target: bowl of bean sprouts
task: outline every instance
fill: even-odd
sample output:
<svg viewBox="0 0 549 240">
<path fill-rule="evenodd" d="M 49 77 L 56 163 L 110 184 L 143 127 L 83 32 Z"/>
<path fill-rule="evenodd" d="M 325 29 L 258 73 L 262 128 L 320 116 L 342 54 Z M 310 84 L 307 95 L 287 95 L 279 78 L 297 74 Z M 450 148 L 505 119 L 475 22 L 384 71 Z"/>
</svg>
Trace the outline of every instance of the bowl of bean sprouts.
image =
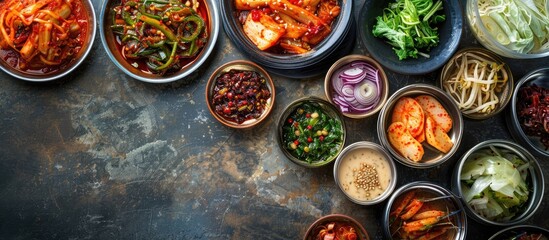
<svg viewBox="0 0 549 240">
<path fill-rule="evenodd" d="M 480 120 L 489 118 L 501 112 L 511 99 L 514 83 L 513 76 L 509 67 L 503 60 L 494 53 L 488 50 L 481 48 L 464 48 L 456 53 L 445 65 L 442 70 L 440 76 L 440 82 L 441 88 L 451 96 L 458 106 L 463 116 L 471 119 Z"/>
<path fill-rule="evenodd" d="M 40 0 L 36 1 L 26 0 L 7 0 L 0 2 L 0 68 L 8 74 L 25 81 L 40 82 L 52 81 L 66 76 L 75 70 L 86 58 L 92 48 L 96 31 L 96 20 L 93 6 L 90 0 L 60 1 L 54 1 Z"/>
<path fill-rule="evenodd" d="M 142 1 L 122 0 L 105 0 L 101 7 L 99 21 L 99 30 L 103 46 L 112 62 L 123 72 L 127 75 L 138 80 L 151 83 L 166 83 L 182 79 L 196 72 L 203 64 L 212 52 L 218 37 L 220 25 L 219 14 L 215 1 L 211 0 Z"/>
<path fill-rule="evenodd" d="M 466 17 L 473 34 L 482 45 L 501 56 L 518 59 L 528 59 L 541 58 L 549 56 L 549 21 L 549 14 L 547 1 L 537 0 L 524 1 L 522 0 L 467 0 L 466 7 Z"/>
</svg>

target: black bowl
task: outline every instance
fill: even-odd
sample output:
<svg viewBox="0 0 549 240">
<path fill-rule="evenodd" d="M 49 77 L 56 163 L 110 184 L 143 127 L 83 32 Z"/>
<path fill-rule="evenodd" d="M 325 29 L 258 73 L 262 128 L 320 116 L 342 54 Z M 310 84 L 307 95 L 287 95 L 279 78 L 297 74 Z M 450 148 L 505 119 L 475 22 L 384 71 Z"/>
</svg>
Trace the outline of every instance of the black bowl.
<svg viewBox="0 0 549 240">
<path fill-rule="evenodd" d="M 221 17 L 225 31 L 232 42 L 238 49 L 252 61 L 257 63 L 271 73 L 291 78 L 304 78 L 316 76 L 326 72 L 335 61 L 351 52 L 354 47 L 356 32 L 356 27 L 353 16 L 353 0 L 340 0 L 341 11 L 339 15 L 332 24 L 332 31 L 329 36 L 307 53 L 301 54 L 276 54 L 261 50 L 244 34 L 243 29 L 238 20 L 237 11 L 233 0 L 220 0 L 220 7 Z"/>
<path fill-rule="evenodd" d="M 419 55 L 417 59 L 411 58 L 400 60 L 391 47 L 384 39 L 373 36 L 372 31 L 376 21 L 376 17 L 382 15 L 383 9 L 387 7 L 390 1 L 370 0 L 366 0 L 360 12 L 358 22 L 360 38 L 370 54 L 381 64 L 391 70 L 398 73 L 412 75 L 426 74 L 435 70 L 442 66 L 454 54 L 458 47 L 462 32 L 462 21 L 463 23 L 461 8 L 458 0 L 443 0 L 443 11 L 446 16 L 446 20 L 438 25 L 439 35 L 439 42 L 437 46 L 431 49 L 428 53 L 431 57 L 427 58 Z"/>
</svg>

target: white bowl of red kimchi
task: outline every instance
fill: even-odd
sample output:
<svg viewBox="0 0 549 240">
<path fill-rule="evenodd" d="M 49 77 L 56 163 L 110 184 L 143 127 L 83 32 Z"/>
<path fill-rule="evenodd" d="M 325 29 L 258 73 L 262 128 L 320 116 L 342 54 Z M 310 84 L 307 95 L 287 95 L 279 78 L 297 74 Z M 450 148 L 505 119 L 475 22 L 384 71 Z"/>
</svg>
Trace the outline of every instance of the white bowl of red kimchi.
<svg viewBox="0 0 549 240">
<path fill-rule="evenodd" d="M 45 0 L 7 0 L 0 2 L 0 68 L 13 77 L 28 81 L 39 82 L 49 81 L 65 77 L 75 69 L 84 61 L 91 49 L 95 38 L 96 28 L 96 21 L 94 9 L 90 0 L 59 1 Z"/>
</svg>

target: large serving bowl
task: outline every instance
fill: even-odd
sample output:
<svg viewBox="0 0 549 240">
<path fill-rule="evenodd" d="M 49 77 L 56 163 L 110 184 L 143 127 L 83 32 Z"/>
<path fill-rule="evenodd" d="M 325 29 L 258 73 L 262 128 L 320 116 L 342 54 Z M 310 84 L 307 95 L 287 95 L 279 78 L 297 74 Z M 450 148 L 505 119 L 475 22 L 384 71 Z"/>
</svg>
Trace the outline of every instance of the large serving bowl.
<svg viewBox="0 0 549 240">
<path fill-rule="evenodd" d="M 485 47 L 498 54 L 505 57 L 519 59 L 526 59 L 541 58 L 549 56 L 549 48 L 537 51 L 519 51 L 509 47 L 517 43 L 508 38 L 507 34 L 512 34 L 511 31 L 516 32 L 514 29 L 505 30 L 501 29 L 495 21 L 490 17 L 482 16 L 479 10 L 479 0 L 466 0 L 466 16 L 468 24 L 477 40 Z M 508 19 L 500 19 L 504 22 L 512 22 L 517 24 L 521 24 L 515 19 L 510 18 Z M 495 9 L 502 7 L 498 2 L 498 6 L 491 6 L 485 3 L 484 6 Z M 524 10 L 528 12 L 527 7 L 519 6 L 516 11 Z M 500 33 L 498 38 L 494 37 L 491 31 Z M 499 16 L 504 16 L 508 12 L 514 10 L 504 9 L 505 13 L 503 13 Z M 534 29 L 537 23 L 529 22 L 532 20 L 527 20 L 529 25 L 530 23 Z M 520 26 L 520 31 L 526 30 L 529 26 Z M 545 35 L 549 34 L 546 29 L 545 31 Z M 542 23 L 542 26 L 547 24 Z M 497 38 L 501 39 L 499 42 Z"/>
<path fill-rule="evenodd" d="M 542 141 L 542 139 L 547 139 L 543 141 L 549 141 L 547 137 L 548 133 L 541 130 L 543 126 L 543 119 L 547 117 L 549 113 L 541 113 L 536 111 L 543 110 L 541 103 L 536 108 L 532 103 L 539 100 L 539 103 L 548 102 L 542 100 L 547 96 L 547 90 L 546 90 L 544 98 L 543 92 L 525 91 L 536 86 L 540 88 L 540 89 L 549 89 L 549 68 L 543 68 L 533 71 L 524 76 L 517 84 L 513 93 L 509 108 L 509 112 L 506 116 L 506 123 L 514 139 L 523 146 L 530 150 L 533 154 L 549 157 L 549 151 Z M 531 125 L 536 122 L 536 128 L 526 128 L 526 124 Z M 540 94 L 536 100 L 532 98 L 534 94 Z M 531 109 L 527 109 L 528 106 L 535 107 Z M 532 131 L 532 129 L 538 129 L 538 131 Z"/>
<path fill-rule="evenodd" d="M 443 11 L 446 17 L 445 21 L 438 24 L 439 38 L 439 42 L 437 46 L 431 49 L 427 53 L 429 57 L 408 58 L 403 60 L 399 60 L 392 47 L 382 38 L 375 37 L 372 32 L 378 16 L 382 15 L 383 11 L 391 1 L 370 0 L 366 0 L 360 12 L 358 20 L 359 31 L 358 33 L 363 43 L 372 57 L 385 67 L 393 71 L 403 74 L 423 74 L 431 72 L 442 66 L 457 50 L 462 33 L 462 15 L 459 1 L 447 0 L 442 1 Z"/>
<path fill-rule="evenodd" d="M 353 232 L 351 235 L 355 236 L 357 238 L 353 238 L 349 235 L 345 235 L 349 238 L 344 239 L 370 240 L 369 236 L 367 232 L 360 222 L 351 217 L 347 215 L 341 214 L 331 214 L 322 217 L 318 219 L 310 225 L 302 240 L 313 240 L 318 239 L 319 233 L 322 231 L 326 232 L 326 230 L 332 233 L 336 233 L 343 234 Z M 335 224 L 331 230 L 329 224 Z M 341 229 L 343 231 L 337 231 L 337 229 Z M 322 239 L 327 239 L 325 238 L 319 238 Z"/>
<path fill-rule="evenodd" d="M 390 196 L 396 185 L 397 179 L 397 172 L 396 165 L 387 151 L 380 145 L 370 142 L 363 141 L 356 142 L 344 148 L 337 158 L 334 164 L 334 177 L 335 181 L 346 197 L 355 203 L 362 205 L 372 205 L 380 203 Z"/>
<path fill-rule="evenodd" d="M 483 48 L 476 48 L 475 47 L 461 49 L 445 64 L 440 74 L 439 82 L 442 89 L 451 96 L 458 105 L 463 116 L 471 119 L 482 120 L 490 118 L 498 114 L 506 107 L 510 100 L 513 92 L 514 84 L 514 79 L 510 67 L 499 57 L 494 53 Z M 485 94 L 482 96 L 490 96 L 481 104 L 478 103 L 477 98 L 481 94 Z M 478 95 L 473 95 L 474 91 Z"/>
<path fill-rule="evenodd" d="M 284 109 L 278 121 L 277 132 L 277 141 L 280 148 L 286 157 L 294 163 L 302 166 L 312 168 L 324 166 L 334 161 L 343 149 L 345 144 L 346 132 L 345 124 L 342 116 L 334 106 L 325 100 L 317 97 L 305 97 L 294 101 Z"/>
<path fill-rule="evenodd" d="M 252 62 L 244 60 L 234 60 L 219 67 L 214 71 L 207 82 L 205 95 L 208 108 L 210 112 L 219 122 L 228 127 L 235 128 L 250 128 L 259 124 L 265 120 L 271 112 L 274 106 L 276 91 L 273 81 L 270 76 L 263 68 Z"/>
<path fill-rule="evenodd" d="M 377 130 L 379 139 L 381 143 L 393 156 L 397 161 L 406 166 L 414 168 L 430 168 L 442 164 L 451 158 L 455 153 L 459 147 L 462 137 L 464 125 L 462 117 L 458 107 L 448 94 L 434 86 L 426 84 L 413 84 L 404 87 L 398 90 L 388 99 L 386 104 L 382 109 L 378 117 Z M 429 144 L 427 140 L 423 141 L 416 140 L 412 141 L 415 146 L 422 148 L 424 155 L 420 158 L 409 157 L 403 153 L 409 153 L 409 151 L 403 152 L 400 147 L 394 145 L 390 140 L 391 134 L 390 127 L 399 125 L 393 123 L 403 121 L 393 121 L 400 119 L 405 116 L 412 116 L 418 119 L 424 118 L 427 112 L 423 111 L 423 117 L 416 114 L 410 115 L 404 115 L 409 114 L 407 105 L 399 105 L 405 100 L 409 100 L 410 106 L 417 106 L 411 99 L 415 99 L 421 96 L 433 97 L 446 111 L 451 120 L 451 124 L 446 126 L 447 131 L 446 134 L 451 144 L 446 145 L 446 154 Z M 400 146 L 408 146 L 408 141 L 406 141 Z M 422 129 L 419 125 L 417 131 L 421 133 Z M 394 116 L 397 111 L 400 117 Z M 419 141 L 421 146 L 418 145 L 415 141 Z M 426 126 L 426 120 L 422 126 Z M 408 125 L 403 123 L 404 127 Z M 398 107 L 398 105 L 406 108 Z M 438 128 L 436 126 L 431 129 Z"/>
<path fill-rule="evenodd" d="M 540 236 L 544 236 L 546 240 L 549 236 L 549 230 L 541 227 L 530 225 L 517 225 L 515 226 L 511 226 L 501 230 L 491 236 L 488 240 L 497 240 L 520 239 L 544 239 Z M 530 236 L 533 238 L 526 238 Z"/>
<path fill-rule="evenodd" d="M 310 51 L 305 53 L 297 54 L 279 54 L 261 50 L 245 35 L 242 25 L 239 21 L 237 11 L 235 4 L 235 0 L 220 0 L 220 11 L 225 31 L 232 42 L 239 50 L 251 60 L 266 68 L 271 73 L 291 78 L 305 78 L 319 75 L 326 72 L 329 67 L 333 63 L 333 59 L 338 59 L 348 54 L 353 49 L 356 34 L 355 23 L 353 16 L 353 0 L 338 0 L 341 7 L 341 12 L 331 25 L 332 30 L 330 34 Z"/>
<path fill-rule="evenodd" d="M 113 24 L 113 12 L 112 10 L 115 6 L 120 4 L 120 0 L 105 0 L 102 2 L 99 19 L 99 29 L 103 46 L 112 62 L 122 71 L 129 76 L 138 80 L 150 83 L 166 83 L 175 81 L 186 77 L 198 70 L 207 59 L 213 50 L 217 41 L 220 27 L 219 12 L 217 4 L 214 0 L 205 0 L 199 1 L 199 12 L 204 18 L 207 34 L 207 38 L 206 43 L 196 56 L 184 61 L 184 66 L 177 71 L 163 75 L 142 69 L 147 66 L 136 66 L 135 62 L 130 63 L 121 53 L 119 44 L 120 40 L 113 32 L 111 28 Z"/>
<path fill-rule="evenodd" d="M 92 48 L 94 42 L 96 31 L 96 19 L 93 6 L 90 0 L 78 0 L 82 2 L 83 10 L 87 15 L 87 22 L 85 23 L 88 29 L 82 29 L 82 32 L 86 31 L 85 38 L 82 39 L 83 45 L 79 52 L 72 58 L 75 58 L 66 64 L 61 64 L 59 68 L 60 69 L 49 71 L 45 73 L 41 70 L 25 71 L 20 70 L 16 65 L 18 64 L 18 60 L 12 59 L 13 57 L 2 56 L 0 62 L 0 69 L 12 76 L 19 79 L 34 82 L 43 82 L 55 80 L 67 76 L 72 72 L 85 60 Z M 21 56 L 17 52 L 15 58 Z M 2 55 L 6 54 L 3 50 Z"/>
<path fill-rule="evenodd" d="M 441 239 L 464 240 L 466 237 L 467 218 L 459 198 L 446 189 L 434 183 L 421 181 L 406 184 L 398 188 L 389 199 L 384 210 L 383 217 L 383 229 L 386 239 L 405 239 L 403 235 L 414 235 L 437 236 L 432 239 Z M 428 221 L 425 212 L 430 212 L 434 213 L 430 217 L 436 216 L 440 217 L 436 223 L 425 226 L 427 231 L 419 231 L 409 226 L 417 225 L 418 221 Z M 413 206 L 420 206 L 419 210 L 415 211 Z"/>
<path fill-rule="evenodd" d="M 468 216 L 477 222 L 485 225 L 494 226 L 510 226 L 522 223 L 526 221 L 533 216 L 542 202 L 545 186 L 543 173 L 536 159 L 525 149 L 516 143 L 506 140 L 495 139 L 485 141 L 478 144 L 466 152 L 456 164 L 452 178 L 452 191 L 456 193 L 461 199 Z M 521 189 L 526 189 L 528 198 L 522 205 L 511 205 L 517 198 L 507 198 L 500 192 L 506 192 L 510 194 L 504 187 L 506 182 L 499 181 L 498 178 L 490 176 L 497 176 L 502 173 L 506 180 L 513 184 L 511 190 L 515 196 L 525 196 Z M 498 215 L 499 211 L 497 206 L 515 206 L 511 209 L 516 209 L 514 216 L 502 215 Z M 515 157 L 524 161 L 524 164 L 515 164 L 509 165 L 506 161 L 502 161 L 501 157 L 515 161 Z M 484 198 L 487 198 L 490 203 L 486 205 L 492 210 L 483 210 Z M 525 187 L 520 184 L 515 177 L 522 178 L 524 174 Z M 481 197 L 482 194 L 474 195 L 477 191 L 473 189 L 483 190 L 485 197 Z M 500 166 L 509 166 L 505 172 L 502 167 L 496 168 L 495 165 Z M 481 184 L 487 179 L 491 179 L 488 185 Z M 487 170 L 482 170 L 485 165 Z M 516 168 L 519 173 L 514 173 Z M 494 200 L 499 196 L 499 201 Z M 490 166 L 485 162 L 491 162 Z M 478 206 L 477 210 L 472 206 Z M 491 156 L 502 156 L 500 157 L 489 157 Z M 505 200 L 510 202 L 500 202 Z"/>
<path fill-rule="evenodd" d="M 333 104 L 338 107 L 344 116 L 357 119 L 369 117 L 379 112 L 385 104 L 389 94 L 389 84 L 387 76 L 381 65 L 371 57 L 355 54 L 346 56 L 340 59 L 333 64 L 328 71 L 325 77 L 324 87 L 326 98 Z M 348 96 L 339 93 L 345 85 L 353 86 L 353 94 Z M 361 95 L 363 103 L 370 103 L 367 105 L 363 105 L 356 101 L 357 94 Z M 346 75 L 346 72 L 356 73 L 356 69 L 361 69 L 362 73 L 352 76 Z M 341 86 L 337 92 L 334 86 Z M 355 79 L 363 79 L 356 82 Z M 377 96 L 376 98 L 370 97 L 373 95 Z M 354 92 L 360 90 L 359 92 Z"/>
</svg>

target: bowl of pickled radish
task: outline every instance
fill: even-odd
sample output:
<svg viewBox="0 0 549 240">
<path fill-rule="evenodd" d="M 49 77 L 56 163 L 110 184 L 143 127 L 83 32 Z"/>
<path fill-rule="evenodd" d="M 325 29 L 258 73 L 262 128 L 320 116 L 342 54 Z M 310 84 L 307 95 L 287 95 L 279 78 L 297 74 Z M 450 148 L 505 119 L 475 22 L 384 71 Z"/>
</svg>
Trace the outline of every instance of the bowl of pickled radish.
<svg viewBox="0 0 549 240">
<path fill-rule="evenodd" d="M 42 82 L 55 80 L 67 76 L 82 64 L 92 48 L 96 32 L 96 21 L 94 8 L 90 0 L 56 1 L 39 0 L 35 1 L 27 0 L 8 0 L 0 2 L 0 31 L 2 35 L 0 39 L 0 69 L 13 77 L 32 82 Z M 21 20 L 24 14 L 25 19 Z"/>
<path fill-rule="evenodd" d="M 526 59 L 541 58 L 549 56 L 549 27 L 549 11 L 547 11 L 547 4 L 539 0 L 530 1 L 512 0 L 467 0 L 466 5 L 466 18 L 474 36 L 483 46 L 499 55 L 510 58 L 521 59 Z"/>
<path fill-rule="evenodd" d="M 381 65 L 376 61 L 368 56 L 360 55 L 349 55 L 340 59 L 333 64 L 328 71 L 325 77 L 324 87 L 326 98 L 339 109 L 344 116 L 351 118 L 365 118 L 373 115 L 379 112 L 386 102 L 389 94 L 389 85 L 387 76 Z"/>
<path fill-rule="evenodd" d="M 104 0 L 101 6 L 99 21 L 99 29 L 103 46 L 113 64 L 127 75 L 135 79 L 150 83 L 166 83 L 180 80 L 198 72 L 213 50 L 218 37 L 220 25 L 218 5 L 214 0 L 172 1 L 143 1 L 121 0 Z"/>
<path fill-rule="evenodd" d="M 437 166 L 446 162 L 457 152 L 463 135 L 464 125 L 462 116 L 456 104 L 449 95 L 439 88 L 428 84 L 412 84 L 398 90 L 390 96 L 385 105 L 381 110 L 378 116 L 377 128 L 378 138 L 381 143 L 397 161 L 406 166 L 414 168 L 428 168 Z"/>
<path fill-rule="evenodd" d="M 521 146 L 511 141 L 502 139 L 492 139 L 479 143 L 464 153 L 455 166 L 452 178 L 452 191 L 460 197 L 468 216 L 479 223 L 491 226 L 510 226 L 523 223 L 533 216 L 543 201 L 545 185 L 542 170 L 536 158 L 528 151 Z"/>
<path fill-rule="evenodd" d="M 490 118 L 498 114 L 503 111 L 511 99 L 514 87 L 514 81 L 512 72 L 508 65 L 498 56 L 494 53 L 483 48 L 478 48 L 473 47 L 462 49 L 455 54 L 444 66 L 440 74 L 439 83 L 442 89 L 455 101 L 464 117 L 477 120 L 482 120 Z"/>
<path fill-rule="evenodd" d="M 356 31 L 356 24 L 353 17 L 353 2 L 344 0 L 297 1 L 290 0 L 220 0 L 220 7 L 221 16 L 224 28 L 229 38 L 236 47 L 251 60 L 259 64 L 271 73 L 291 78 L 308 78 L 325 73 L 335 59 L 341 58 L 351 52 L 354 46 Z"/>
<path fill-rule="evenodd" d="M 383 217 L 383 229 L 386 239 L 447 239 L 462 240 L 466 239 L 467 225 L 467 218 L 461 202 L 458 197 L 448 190 L 436 184 L 425 181 L 419 181 L 406 184 L 397 189 L 389 199 L 385 207 Z"/>
</svg>

